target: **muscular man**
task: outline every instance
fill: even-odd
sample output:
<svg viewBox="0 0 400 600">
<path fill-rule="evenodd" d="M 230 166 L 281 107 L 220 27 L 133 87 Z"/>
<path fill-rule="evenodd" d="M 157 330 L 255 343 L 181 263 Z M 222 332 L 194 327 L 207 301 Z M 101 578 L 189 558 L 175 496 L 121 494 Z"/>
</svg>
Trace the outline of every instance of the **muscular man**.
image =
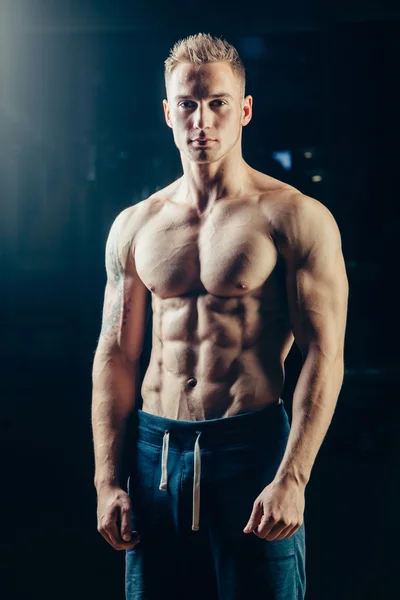
<svg viewBox="0 0 400 600">
<path fill-rule="evenodd" d="M 245 93 L 245 71 L 236 50 L 224 40 L 199 33 L 175 44 L 165 65 L 167 99 L 163 102 L 165 118 L 181 156 L 183 175 L 169 186 L 120 213 L 112 224 L 106 247 L 107 278 L 102 329 L 94 359 L 92 415 L 95 457 L 95 484 L 98 496 L 98 530 L 113 548 L 126 551 L 126 599 L 131 600 L 150 599 L 303 600 L 306 586 L 305 568 L 304 493 L 316 457 L 332 418 L 342 382 L 348 287 L 339 231 L 333 216 L 322 203 L 281 182 L 250 167 L 241 156 L 242 128 L 251 121 L 253 98 Z M 294 392 L 291 428 L 281 395 L 284 383 L 284 364 L 294 339 L 302 354 L 302 368 Z M 151 360 L 141 386 L 142 408 L 137 407 L 139 364 L 145 328 L 146 296 L 151 292 L 153 323 Z M 120 480 L 121 452 L 128 416 L 134 417 L 128 487 Z"/>
</svg>

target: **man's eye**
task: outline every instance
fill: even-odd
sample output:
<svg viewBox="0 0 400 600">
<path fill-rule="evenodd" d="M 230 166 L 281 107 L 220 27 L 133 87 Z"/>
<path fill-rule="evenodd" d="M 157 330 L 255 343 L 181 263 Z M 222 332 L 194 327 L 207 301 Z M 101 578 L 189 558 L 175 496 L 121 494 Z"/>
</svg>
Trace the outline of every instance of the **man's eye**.
<svg viewBox="0 0 400 600">
<path fill-rule="evenodd" d="M 179 106 L 181 106 L 184 108 L 190 108 L 193 104 L 194 106 L 194 102 L 190 101 L 184 101 L 179 104 Z M 217 103 L 220 105 L 226 104 L 227 103 L 221 100 L 214 100 L 211 104 L 213 105 Z"/>
</svg>

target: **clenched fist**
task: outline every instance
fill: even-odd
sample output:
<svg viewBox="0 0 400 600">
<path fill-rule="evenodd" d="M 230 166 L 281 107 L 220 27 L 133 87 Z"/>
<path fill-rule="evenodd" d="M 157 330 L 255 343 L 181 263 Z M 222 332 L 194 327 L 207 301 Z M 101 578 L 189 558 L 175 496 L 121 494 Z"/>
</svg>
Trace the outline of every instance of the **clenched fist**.
<svg viewBox="0 0 400 600">
<path fill-rule="evenodd" d="M 97 498 L 98 502 L 97 509 L 97 530 L 112 547 L 117 550 L 126 550 L 134 547 L 139 543 L 140 539 L 138 532 L 132 531 L 131 520 L 131 500 L 128 494 L 119 486 L 105 485 L 97 490 Z"/>
</svg>

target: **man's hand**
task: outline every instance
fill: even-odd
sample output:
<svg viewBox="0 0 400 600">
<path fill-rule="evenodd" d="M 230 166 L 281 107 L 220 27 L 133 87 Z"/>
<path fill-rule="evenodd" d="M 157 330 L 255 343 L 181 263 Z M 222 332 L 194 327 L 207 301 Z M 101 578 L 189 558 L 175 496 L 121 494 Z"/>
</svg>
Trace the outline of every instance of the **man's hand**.
<svg viewBox="0 0 400 600">
<path fill-rule="evenodd" d="M 261 493 L 255 500 L 249 521 L 244 530 L 245 533 L 254 532 L 258 537 L 267 539 L 268 541 L 279 540 L 290 537 L 299 529 L 303 522 L 303 517 L 305 505 L 304 487 L 293 482 L 280 483 L 272 482 Z"/>
<path fill-rule="evenodd" d="M 131 529 L 131 501 L 129 496 L 121 487 L 108 485 L 100 487 L 97 491 L 98 498 L 97 515 L 97 529 L 108 543 L 116 550 L 124 550 L 135 547 L 140 540 L 139 534 Z M 120 523 L 120 530 L 119 532 L 117 524 Z"/>
</svg>

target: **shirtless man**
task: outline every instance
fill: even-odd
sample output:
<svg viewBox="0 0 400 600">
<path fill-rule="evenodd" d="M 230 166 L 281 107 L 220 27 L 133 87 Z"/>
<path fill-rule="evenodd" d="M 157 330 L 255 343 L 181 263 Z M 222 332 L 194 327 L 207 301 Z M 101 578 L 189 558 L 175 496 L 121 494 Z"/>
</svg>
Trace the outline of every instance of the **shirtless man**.
<svg viewBox="0 0 400 600">
<path fill-rule="evenodd" d="M 268 600 L 303 600 L 306 588 L 304 515 L 305 489 L 317 454 L 332 419 L 343 378 L 348 286 L 337 223 L 325 206 L 288 185 L 251 168 L 242 158 L 242 128 L 251 121 L 253 98 L 245 93 L 245 72 L 236 50 L 224 40 L 200 34 L 177 42 L 165 64 L 167 99 L 163 102 L 165 118 L 181 156 L 184 175 L 163 190 L 121 212 L 112 224 L 106 246 L 107 277 L 102 330 L 94 358 L 92 417 L 95 459 L 95 484 L 98 496 L 98 530 L 113 548 L 126 551 L 126 599 L 171 599 Z M 302 354 L 302 369 L 294 392 L 291 428 L 281 397 L 284 383 L 284 362 L 295 339 Z M 146 316 L 146 296 L 151 293 L 153 317 L 152 354 L 141 388 L 142 408 L 138 408 L 139 359 L 142 351 Z M 128 416 L 135 416 L 130 475 L 126 492 L 120 477 L 121 454 Z"/>
</svg>

